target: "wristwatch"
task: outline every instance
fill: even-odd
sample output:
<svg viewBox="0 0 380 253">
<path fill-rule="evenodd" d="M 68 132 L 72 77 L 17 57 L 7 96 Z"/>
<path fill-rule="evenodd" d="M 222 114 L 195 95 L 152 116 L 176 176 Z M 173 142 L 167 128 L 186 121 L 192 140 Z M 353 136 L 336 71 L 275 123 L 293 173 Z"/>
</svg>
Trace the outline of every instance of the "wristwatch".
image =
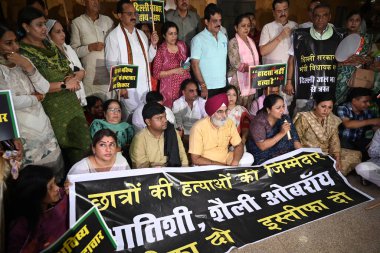
<svg viewBox="0 0 380 253">
<path fill-rule="evenodd" d="M 60 86 L 61 90 L 66 90 L 66 86 L 65 82 L 61 82 L 61 85 Z"/>
</svg>

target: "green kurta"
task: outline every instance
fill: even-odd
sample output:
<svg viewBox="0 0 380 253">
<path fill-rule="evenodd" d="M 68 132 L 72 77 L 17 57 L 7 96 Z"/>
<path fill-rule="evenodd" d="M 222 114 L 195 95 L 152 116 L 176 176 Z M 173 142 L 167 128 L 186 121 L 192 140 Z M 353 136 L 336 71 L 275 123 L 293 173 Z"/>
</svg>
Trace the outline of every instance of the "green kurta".
<svg viewBox="0 0 380 253">
<path fill-rule="evenodd" d="M 75 93 L 66 90 L 53 93 L 48 93 L 42 103 L 45 111 L 50 119 L 55 135 L 62 150 L 67 169 L 87 155 L 89 150 L 91 141 L 88 126 L 82 109 Z M 31 60 L 42 75 L 50 82 L 56 82 L 63 81 L 65 77 L 72 73 L 68 61 L 65 56 L 61 54 L 58 48 L 47 41 L 44 41 L 46 48 L 40 48 L 20 42 L 20 52 Z"/>
</svg>

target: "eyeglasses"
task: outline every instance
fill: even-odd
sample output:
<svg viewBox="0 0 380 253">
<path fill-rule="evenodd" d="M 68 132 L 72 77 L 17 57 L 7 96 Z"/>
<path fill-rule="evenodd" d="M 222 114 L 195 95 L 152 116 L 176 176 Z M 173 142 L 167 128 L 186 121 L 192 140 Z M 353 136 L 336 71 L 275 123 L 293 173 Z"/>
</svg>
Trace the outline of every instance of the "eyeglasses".
<svg viewBox="0 0 380 253">
<path fill-rule="evenodd" d="M 121 12 L 122 14 L 126 14 L 128 16 L 138 16 L 138 12 Z"/>
<path fill-rule="evenodd" d="M 114 113 L 121 113 L 121 109 L 115 108 L 110 108 L 106 110 L 109 112 Z"/>
</svg>

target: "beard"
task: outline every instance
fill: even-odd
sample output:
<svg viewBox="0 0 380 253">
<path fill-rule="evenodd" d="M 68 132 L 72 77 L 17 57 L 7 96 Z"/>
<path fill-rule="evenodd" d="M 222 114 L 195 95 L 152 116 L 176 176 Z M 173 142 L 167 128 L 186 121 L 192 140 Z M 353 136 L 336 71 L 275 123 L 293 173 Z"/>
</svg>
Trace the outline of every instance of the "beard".
<svg viewBox="0 0 380 253">
<path fill-rule="evenodd" d="M 226 123 L 227 118 L 223 120 L 215 119 L 217 118 L 212 117 L 211 120 L 213 124 L 217 127 L 221 127 L 225 125 L 224 124 Z"/>
</svg>

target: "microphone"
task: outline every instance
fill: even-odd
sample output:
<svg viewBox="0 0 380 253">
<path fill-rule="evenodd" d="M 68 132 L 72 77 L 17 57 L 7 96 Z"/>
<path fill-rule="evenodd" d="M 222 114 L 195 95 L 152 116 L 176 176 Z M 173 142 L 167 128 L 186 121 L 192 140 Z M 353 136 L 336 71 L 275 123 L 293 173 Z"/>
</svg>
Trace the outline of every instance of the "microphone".
<svg viewBox="0 0 380 253">
<path fill-rule="evenodd" d="M 291 140 L 292 139 L 290 131 L 290 129 L 287 133 L 288 140 Z M 284 119 L 284 123 L 287 123 L 287 121 L 284 116 L 281 117 Z"/>
</svg>

